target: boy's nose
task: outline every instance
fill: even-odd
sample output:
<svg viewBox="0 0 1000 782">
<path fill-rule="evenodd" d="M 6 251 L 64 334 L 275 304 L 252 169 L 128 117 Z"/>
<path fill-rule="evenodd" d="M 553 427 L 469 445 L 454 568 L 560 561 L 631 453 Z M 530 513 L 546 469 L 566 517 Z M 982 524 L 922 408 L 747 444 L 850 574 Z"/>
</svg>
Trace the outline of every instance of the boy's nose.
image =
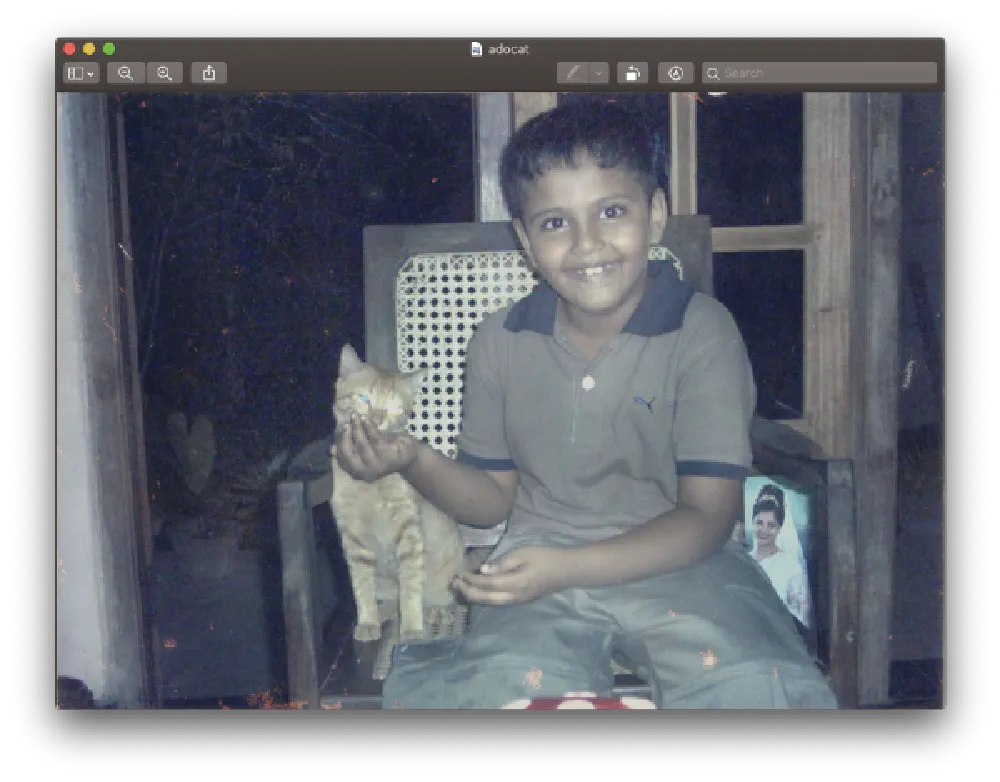
<svg viewBox="0 0 1000 782">
<path fill-rule="evenodd" d="M 602 248 L 604 243 L 599 226 L 592 222 L 588 222 L 579 224 L 576 230 L 575 237 L 575 248 L 579 254 L 584 255 L 593 252 Z"/>
</svg>

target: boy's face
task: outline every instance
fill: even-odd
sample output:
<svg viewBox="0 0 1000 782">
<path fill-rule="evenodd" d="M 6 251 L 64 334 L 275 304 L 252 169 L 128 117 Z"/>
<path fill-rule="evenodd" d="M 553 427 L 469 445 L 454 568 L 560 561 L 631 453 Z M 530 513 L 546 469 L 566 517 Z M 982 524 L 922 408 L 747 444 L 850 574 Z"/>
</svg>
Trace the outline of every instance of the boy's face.
<svg viewBox="0 0 1000 782">
<path fill-rule="evenodd" d="M 551 169 L 525 188 L 523 195 L 523 219 L 514 219 L 513 224 L 531 264 L 559 295 L 571 314 L 612 317 L 635 309 L 645 290 L 649 245 L 660 238 L 667 216 L 664 194 L 658 188 L 649 203 L 642 187 L 631 172 L 623 168 L 599 168 L 587 154 L 581 154 L 575 168 L 559 167 Z"/>
</svg>

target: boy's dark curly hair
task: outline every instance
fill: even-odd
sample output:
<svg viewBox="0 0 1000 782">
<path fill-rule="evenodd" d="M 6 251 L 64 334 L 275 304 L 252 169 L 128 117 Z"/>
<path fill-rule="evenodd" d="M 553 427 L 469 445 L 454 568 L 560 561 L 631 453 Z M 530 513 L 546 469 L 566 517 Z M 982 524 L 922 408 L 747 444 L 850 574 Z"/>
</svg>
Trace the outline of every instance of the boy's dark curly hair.
<svg viewBox="0 0 1000 782">
<path fill-rule="evenodd" d="M 554 167 L 576 165 L 579 152 L 584 150 L 603 168 L 623 167 L 634 174 L 649 199 L 656 188 L 665 186 L 664 153 L 659 149 L 644 117 L 637 111 L 612 103 L 579 103 L 559 107 L 531 118 L 512 136 L 503 153 L 500 165 L 501 188 L 511 218 L 523 218 L 523 187 Z"/>
</svg>

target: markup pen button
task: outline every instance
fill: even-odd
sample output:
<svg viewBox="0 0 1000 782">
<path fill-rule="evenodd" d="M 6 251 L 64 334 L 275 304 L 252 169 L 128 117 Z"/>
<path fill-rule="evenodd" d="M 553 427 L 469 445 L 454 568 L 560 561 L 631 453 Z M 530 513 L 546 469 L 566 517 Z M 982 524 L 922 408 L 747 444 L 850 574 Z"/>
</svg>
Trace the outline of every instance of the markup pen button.
<svg viewBox="0 0 1000 782">
<path fill-rule="evenodd" d="M 557 84 L 585 84 L 589 83 L 590 73 L 589 63 L 585 62 L 557 62 Z"/>
<path fill-rule="evenodd" d="M 227 81 L 227 64 L 224 62 L 193 62 L 191 68 L 191 84 L 225 84 Z"/>
</svg>

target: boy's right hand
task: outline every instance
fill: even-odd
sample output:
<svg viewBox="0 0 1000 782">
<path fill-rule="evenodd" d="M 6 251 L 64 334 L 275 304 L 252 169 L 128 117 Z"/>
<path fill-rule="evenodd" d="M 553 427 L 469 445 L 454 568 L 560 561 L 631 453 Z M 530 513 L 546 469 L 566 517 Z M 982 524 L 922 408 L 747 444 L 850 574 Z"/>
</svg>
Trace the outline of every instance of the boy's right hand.
<svg viewBox="0 0 1000 782">
<path fill-rule="evenodd" d="M 400 472 L 410 466 L 416 459 L 419 442 L 408 433 L 387 433 L 380 431 L 374 423 L 356 416 L 345 426 L 338 429 L 336 436 L 336 453 L 339 466 L 355 479 L 372 482 L 392 473 Z"/>
</svg>

